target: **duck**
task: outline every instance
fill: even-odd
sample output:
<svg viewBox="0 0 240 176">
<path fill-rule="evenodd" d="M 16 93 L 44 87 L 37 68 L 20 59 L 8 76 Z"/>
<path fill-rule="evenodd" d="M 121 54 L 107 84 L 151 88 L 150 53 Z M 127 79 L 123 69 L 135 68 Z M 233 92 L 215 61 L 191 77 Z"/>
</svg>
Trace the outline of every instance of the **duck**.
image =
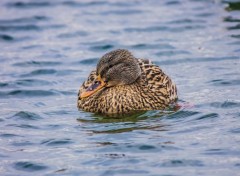
<svg viewBox="0 0 240 176">
<path fill-rule="evenodd" d="M 96 69 L 92 71 L 86 80 L 82 84 L 79 88 L 77 105 L 79 110 L 101 114 L 127 114 L 141 111 L 156 110 L 164 110 L 172 104 L 177 101 L 178 97 L 176 84 L 171 79 L 158 65 L 153 64 L 150 60 L 146 59 L 136 58 L 131 52 L 126 49 L 116 49 L 105 54 L 100 58 L 97 64 Z"/>
</svg>

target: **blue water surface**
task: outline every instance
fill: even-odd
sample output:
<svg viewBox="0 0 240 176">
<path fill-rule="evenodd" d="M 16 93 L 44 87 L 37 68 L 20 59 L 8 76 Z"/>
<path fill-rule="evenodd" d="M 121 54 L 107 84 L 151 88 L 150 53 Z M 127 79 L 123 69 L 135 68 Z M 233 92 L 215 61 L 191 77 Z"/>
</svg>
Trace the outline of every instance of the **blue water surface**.
<svg viewBox="0 0 240 176">
<path fill-rule="evenodd" d="M 59 175 L 114 176 L 131 175 L 142 176 L 171 176 L 214 175 L 218 176 L 239 175 L 240 171 L 240 2 L 233 0 L 151 0 L 147 1 L 139 0 L 48 0 L 0 0 L 0 145 L 0 175 L 9 176 L 32 175 Z M 179 93 L 179 104 L 183 106 L 179 110 L 157 111 L 150 111 L 140 115 L 129 116 L 122 118 L 110 118 L 77 110 L 77 93 L 81 84 L 95 67 L 98 60 L 103 54 L 117 48 L 129 49 L 138 58 L 148 58 L 158 65 L 176 82 Z"/>
</svg>

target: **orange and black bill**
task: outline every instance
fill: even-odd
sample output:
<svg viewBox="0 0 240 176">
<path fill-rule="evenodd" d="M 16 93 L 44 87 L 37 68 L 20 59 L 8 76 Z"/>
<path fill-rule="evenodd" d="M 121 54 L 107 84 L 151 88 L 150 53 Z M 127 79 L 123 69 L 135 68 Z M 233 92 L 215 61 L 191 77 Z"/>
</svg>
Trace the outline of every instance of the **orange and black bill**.
<svg viewBox="0 0 240 176">
<path fill-rule="evenodd" d="M 88 87 L 87 90 L 80 95 L 82 97 L 80 98 L 85 98 L 90 96 L 104 87 L 106 83 L 99 77 L 101 76 L 98 76 L 94 82 L 93 83 L 93 84 Z"/>
</svg>

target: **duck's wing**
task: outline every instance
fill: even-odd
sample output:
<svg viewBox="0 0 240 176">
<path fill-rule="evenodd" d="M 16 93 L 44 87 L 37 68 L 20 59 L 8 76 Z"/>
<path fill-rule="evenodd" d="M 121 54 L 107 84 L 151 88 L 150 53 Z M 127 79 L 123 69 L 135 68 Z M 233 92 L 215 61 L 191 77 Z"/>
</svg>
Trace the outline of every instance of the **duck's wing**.
<svg viewBox="0 0 240 176">
<path fill-rule="evenodd" d="M 142 71 L 143 78 L 145 81 L 149 89 L 157 94 L 157 96 L 164 96 L 168 101 L 169 99 L 169 103 L 174 102 L 177 98 L 177 89 L 175 84 L 171 79 L 171 78 L 164 73 L 160 67 L 154 64 L 150 61 L 146 59 L 138 59 L 138 61 Z"/>
<path fill-rule="evenodd" d="M 80 99 L 80 94 L 83 92 L 85 92 L 87 88 L 91 85 L 93 81 L 97 78 L 96 71 L 94 71 L 96 70 L 92 71 L 86 81 L 84 81 L 79 90 L 78 96 Z"/>
</svg>

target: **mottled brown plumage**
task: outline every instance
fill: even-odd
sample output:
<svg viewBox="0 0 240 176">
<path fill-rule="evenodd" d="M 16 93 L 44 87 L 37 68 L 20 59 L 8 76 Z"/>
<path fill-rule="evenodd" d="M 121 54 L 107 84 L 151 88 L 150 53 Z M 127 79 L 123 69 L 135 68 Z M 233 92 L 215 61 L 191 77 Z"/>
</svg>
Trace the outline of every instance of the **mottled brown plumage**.
<svg viewBox="0 0 240 176">
<path fill-rule="evenodd" d="M 161 110 L 166 108 L 170 104 L 177 100 L 177 90 L 176 86 L 172 81 L 159 67 L 148 60 L 135 58 L 129 51 L 122 49 L 116 50 L 106 54 L 101 58 L 97 66 L 96 71 L 92 71 L 87 79 L 80 88 L 78 96 L 78 108 L 89 112 L 109 114 L 116 114 L 131 113 L 135 111 L 150 110 Z M 103 79 L 106 84 L 104 87 L 87 97 L 81 99 L 81 95 L 85 92 L 87 92 L 97 79 L 98 74 Z"/>
</svg>

